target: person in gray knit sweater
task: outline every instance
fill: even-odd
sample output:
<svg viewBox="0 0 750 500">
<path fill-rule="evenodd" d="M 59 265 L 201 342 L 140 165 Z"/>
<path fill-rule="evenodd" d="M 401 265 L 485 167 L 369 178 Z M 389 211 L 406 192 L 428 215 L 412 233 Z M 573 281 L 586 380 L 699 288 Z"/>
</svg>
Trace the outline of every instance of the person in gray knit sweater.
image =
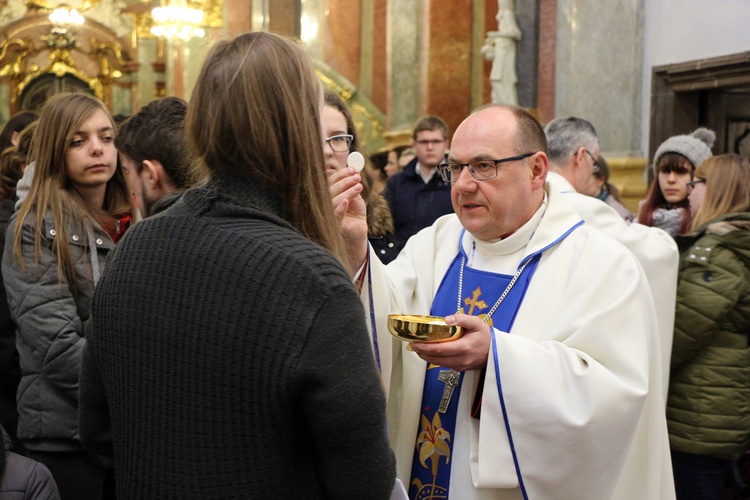
<svg viewBox="0 0 750 500">
<path fill-rule="evenodd" d="M 327 189 L 321 143 L 320 116 L 323 94 L 309 57 L 297 44 L 276 35 L 257 31 L 216 43 L 209 53 L 198 78 L 188 110 L 186 133 L 206 182 L 189 190 L 171 209 L 136 224 L 118 246 L 95 293 L 80 381 L 80 434 L 86 449 L 114 457 L 118 499 L 336 498 L 388 499 L 395 482 L 395 460 L 386 438 L 385 399 L 367 333 L 362 306 L 346 270 L 337 257 L 343 255 L 337 223 Z"/>
</svg>

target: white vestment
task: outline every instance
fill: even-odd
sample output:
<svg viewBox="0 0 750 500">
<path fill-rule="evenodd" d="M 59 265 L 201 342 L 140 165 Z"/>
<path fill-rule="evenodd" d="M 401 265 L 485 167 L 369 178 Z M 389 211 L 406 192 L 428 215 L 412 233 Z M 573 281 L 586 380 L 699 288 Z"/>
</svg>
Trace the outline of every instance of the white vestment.
<svg viewBox="0 0 750 500">
<path fill-rule="evenodd" d="M 467 232 L 461 243 L 468 254 L 474 253 L 467 266 L 513 275 L 523 256 L 545 249 L 509 334 L 493 329 L 507 414 L 523 482 L 529 499 L 575 499 L 670 500 L 674 493 L 661 383 L 662 370 L 655 312 L 645 276 L 635 257 L 616 241 L 581 223 L 581 218 L 556 190 L 548 188 L 548 201 L 527 224 L 506 239 L 496 242 L 475 241 Z M 466 371 L 458 405 L 458 419 L 453 443 L 450 496 L 455 499 L 522 499 L 506 431 L 495 374 L 495 360 L 490 349 L 482 398 L 481 421 L 470 417 L 470 408 L 481 370 Z M 462 226 L 454 214 L 444 216 L 410 239 L 402 254 L 386 268 L 371 254 L 372 286 L 379 332 L 385 330 L 388 313 L 429 314 L 434 295 L 458 250 Z M 399 341 L 381 338 L 380 351 L 394 347 L 388 406 L 389 437 L 397 458 L 398 475 L 408 488 L 420 414 L 426 363 Z"/>
<path fill-rule="evenodd" d="M 679 252 L 675 241 L 669 234 L 658 228 L 635 223 L 627 224 L 614 209 L 601 200 L 578 193 L 564 177 L 554 172 L 548 172 L 547 180 L 554 188 L 564 195 L 565 200 L 577 211 L 587 224 L 601 231 L 623 244 L 635 255 L 645 272 L 654 300 L 658 324 L 662 363 L 662 385 L 665 403 L 669 384 L 670 360 L 671 355 L 676 305 L 676 292 L 679 261 Z"/>
</svg>

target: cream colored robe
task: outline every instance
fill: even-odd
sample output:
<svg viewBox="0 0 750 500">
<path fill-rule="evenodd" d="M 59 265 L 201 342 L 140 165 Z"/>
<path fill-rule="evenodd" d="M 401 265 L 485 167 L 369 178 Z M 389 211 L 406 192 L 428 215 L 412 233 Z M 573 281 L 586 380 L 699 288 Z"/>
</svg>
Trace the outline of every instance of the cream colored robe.
<svg viewBox="0 0 750 500">
<path fill-rule="evenodd" d="M 598 199 L 578 193 L 566 179 L 557 173 L 550 172 L 547 177 L 547 181 L 562 194 L 565 200 L 577 211 L 587 224 L 601 231 L 623 244 L 635 255 L 645 272 L 654 300 L 658 324 L 662 362 L 662 386 L 665 402 L 668 388 L 676 303 L 676 292 L 679 261 L 679 252 L 675 241 L 669 234 L 658 228 L 635 223 L 627 224 L 612 207 Z"/>
<path fill-rule="evenodd" d="M 556 190 L 549 188 L 549 201 L 526 226 L 502 242 L 481 244 L 484 262 L 500 262 L 501 273 L 519 265 L 519 257 L 546 248 L 509 334 L 493 330 L 508 418 L 528 499 L 575 499 L 670 500 L 674 494 L 663 401 L 660 344 L 653 304 L 645 275 L 632 254 L 618 243 L 585 225 L 573 229 L 581 219 Z M 412 238 L 400 256 L 386 270 L 373 254 L 370 259 L 381 356 L 392 345 L 389 380 L 389 436 L 398 460 L 398 474 L 407 488 L 418 429 L 425 363 L 399 341 L 384 338 L 387 313 L 429 314 L 434 294 L 458 250 L 461 225 L 456 215 L 447 215 Z M 505 428 L 494 372 L 495 362 L 490 349 L 480 422 L 468 415 L 481 371 L 467 371 L 459 400 L 459 412 L 451 464 L 451 499 L 522 499 Z M 467 251 L 472 241 L 469 234 L 463 243 Z M 570 236 L 555 244 L 562 235 L 571 230 Z M 367 302 L 368 287 L 364 287 L 363 302 Z"/>
</svg>

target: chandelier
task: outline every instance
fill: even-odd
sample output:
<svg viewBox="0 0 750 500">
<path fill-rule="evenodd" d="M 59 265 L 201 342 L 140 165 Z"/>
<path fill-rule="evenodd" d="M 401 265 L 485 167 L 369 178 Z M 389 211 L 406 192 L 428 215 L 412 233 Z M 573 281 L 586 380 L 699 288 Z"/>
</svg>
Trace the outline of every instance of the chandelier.
<svg viewBox="0 0 750 500">
<path fill-rule="evenodd" d="M 187 41 L 195 37 L 202 37 L 206 34 L 201 25 L 203 20 L 204 14 L 203 10 L 188 7 L 184 0 L 171 1 L 165 6 L 156 7 L 152 11 L 152 15 L 154 22 L 151 32 L 154 36 L 175 40 Z"/>
<path fill-rule="evenodd" d="M 84 17 L 79 13 L 77 9 L 72 8 L 62 3 L 49 14 L 49 21 L 55 26 L 65 27 L 70 26 L 81 26 L 84 22 Z"/>
</svg>

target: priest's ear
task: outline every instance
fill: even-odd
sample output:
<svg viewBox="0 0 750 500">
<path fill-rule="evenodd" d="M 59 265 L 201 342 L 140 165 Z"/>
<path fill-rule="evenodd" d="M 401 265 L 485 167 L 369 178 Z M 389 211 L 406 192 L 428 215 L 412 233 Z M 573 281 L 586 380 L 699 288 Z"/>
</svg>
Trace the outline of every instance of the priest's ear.
<svg viewBox="0 0 750 500">
<path fill-rule="evenodd" d="M 549 161 L 547 155 L 543 152 L 539 151 L 533 155 L 528 159 L 531 165 L 531 180 L 533 189 L 542 188 L 546 179 L 549 167 Z"/>
</svg>

